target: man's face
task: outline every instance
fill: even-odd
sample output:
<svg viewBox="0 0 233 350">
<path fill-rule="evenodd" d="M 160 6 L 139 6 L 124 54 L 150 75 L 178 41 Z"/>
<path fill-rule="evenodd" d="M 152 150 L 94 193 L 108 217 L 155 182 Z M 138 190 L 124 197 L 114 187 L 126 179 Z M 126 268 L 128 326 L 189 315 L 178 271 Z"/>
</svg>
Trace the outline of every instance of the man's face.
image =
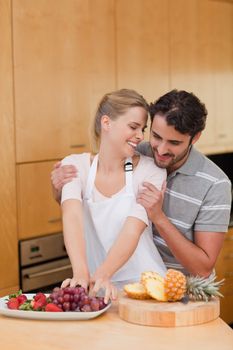
<svg viewBox="0 0 233 350">
<path fill-rule="evenodd" d="M 200 135 L 196 136 L 192 139 L 189 134 L 182 134 L 176 130 L 173 126 L 168 125 L 165 117 L 157 113 L 154 117 L 151 127 L 150 136 L 150 144 L 153 152 L 155 164 L 161 168 L 166 168 L 169 173 L 177 169 L 182 165 L 183 165 L 188 157 L 190 148 L 193 143 L 198 139 Z"/>
</svg>

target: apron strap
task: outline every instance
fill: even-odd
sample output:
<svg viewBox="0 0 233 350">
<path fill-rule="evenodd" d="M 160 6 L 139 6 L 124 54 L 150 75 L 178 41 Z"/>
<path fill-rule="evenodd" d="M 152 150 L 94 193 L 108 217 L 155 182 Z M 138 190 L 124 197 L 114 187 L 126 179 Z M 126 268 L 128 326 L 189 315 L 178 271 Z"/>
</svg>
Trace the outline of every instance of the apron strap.
<svg viewBox="0 0 233 350">
<path fill-rule="evenodd" d="M 92 188 L 93 190 L 95 180 L 98 162 L 98 153 L 94 158 L 92 163 L 90 169 L 88 176 L 84 197 L 86 200 L 91 198 Z M 125 171 L 126 193 L 129 194 L 134 194 L 133 187 L 133 183 L 132 179 L 133 169 L 132 158 L 130 157 L 125 160 L 125 164 L 124 167 Z"/>
<path fill-rule="evenodd" d="M 126 159 L 124 167 L 125 171 L 126 189 L 126 193 L 128 194 L 132 194 L 134 193 L 133 188 L 133 175 L 132 177 L 133 171 L 133 167 L 132 158 L 130 157 Z"/>
<path fill-rule="evenodd" d="M 88 176 L 86 187 L 84 198 L 86 199 L 90 199 L 91 198 L 92 188 L 93 190 L 96 175 L 98 160 L 98 153 L 94 158 L 92 163 L 90 169 Z"/>
</svg>

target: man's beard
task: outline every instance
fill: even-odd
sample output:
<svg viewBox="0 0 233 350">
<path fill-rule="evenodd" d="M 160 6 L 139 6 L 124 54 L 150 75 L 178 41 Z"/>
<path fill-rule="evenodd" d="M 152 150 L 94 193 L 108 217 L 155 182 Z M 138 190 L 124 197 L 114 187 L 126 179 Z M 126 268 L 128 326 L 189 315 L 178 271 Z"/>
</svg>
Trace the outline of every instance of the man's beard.
<svg viewBox="0 0 233 350">
<path fill-rule="evenodd" d="M 151 148 L 155 164 L 160 168 L 163 168 L 168 170 L 168 172 L 170 172 L 174 170 L 176 164 L 186 158 L 187 158 L 188 155 L 192 146 L 191 143 L 188 146 L 182 153 L 175 157 L 171 154 L 164 154 L 164 156 L 169 155 L 171 158 L 169 162 L 168 163 L 161 161 L 157 161 L 156 156 L 156 150 L 153 150 L 152 146 Z"/>
</svg>

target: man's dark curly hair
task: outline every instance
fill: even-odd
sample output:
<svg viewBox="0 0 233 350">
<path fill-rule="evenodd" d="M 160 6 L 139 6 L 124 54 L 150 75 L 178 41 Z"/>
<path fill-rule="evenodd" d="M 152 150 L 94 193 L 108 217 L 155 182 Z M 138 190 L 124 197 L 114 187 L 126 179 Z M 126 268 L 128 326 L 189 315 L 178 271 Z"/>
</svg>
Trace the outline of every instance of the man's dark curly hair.
<svg viewBox="0 0 233 350">
<path fill-rule="evenodd" d="M 189 93 L 185 91 L 172 90 L 161 97 L 155 102 L 150 104 L 149 112 L 151 117 L 151 122 L 153 122 L 154 117 L 157 113 L 165 117 L 168 125 L 172 125 L 179 132 L 183 134 L 188 134 L 193 137 L 200 131 L 204 130 L 206 122 L 207 112 L 205 105 L 192 93 Z"/>
</svg>

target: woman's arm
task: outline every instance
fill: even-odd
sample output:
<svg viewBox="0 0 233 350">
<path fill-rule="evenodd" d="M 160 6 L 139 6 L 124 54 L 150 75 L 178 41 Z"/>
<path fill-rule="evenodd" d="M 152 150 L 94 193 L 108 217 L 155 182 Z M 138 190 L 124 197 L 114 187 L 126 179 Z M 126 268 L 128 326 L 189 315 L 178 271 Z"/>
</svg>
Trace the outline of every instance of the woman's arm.
<svg viewBox="0 0 233 350">
<path fill-rule="evenodd" d="M 146 224 L 142 221 L 135 217 L 128 217 L 125 222 L 122 229 L 119 234 L 115 242 L 109 251 L 105 260 L 98 268 L 92 277 L 91 280 L 94 285 L 93 290 L 95 294 L 100 288 L 105 288 L 106 292 L 105 294 L 106 302 L 110 296 L 113 300 L 116 297 L 115 290 L 110 282 L 111 277 L 127 262 L 134 252 L 138 244 L 141 235 L 146 227 Z"/>
<path fill-rule="evenodd" d="M 84 235 L 82 203 L 79 200 L 71 199 L 63 202 L 62 205 L 63 232 L 64 236 L 64 240 L 67 252 L 71 262 L 73 273 L 72 279 L 68 279 L 63 282 L 62 288 L 68 285 L 72 287 L 78 284 L 82 285 L 85 289 L 89 284 L 89 274 L 86 253 L 85 239 Z"/>
</svg>

